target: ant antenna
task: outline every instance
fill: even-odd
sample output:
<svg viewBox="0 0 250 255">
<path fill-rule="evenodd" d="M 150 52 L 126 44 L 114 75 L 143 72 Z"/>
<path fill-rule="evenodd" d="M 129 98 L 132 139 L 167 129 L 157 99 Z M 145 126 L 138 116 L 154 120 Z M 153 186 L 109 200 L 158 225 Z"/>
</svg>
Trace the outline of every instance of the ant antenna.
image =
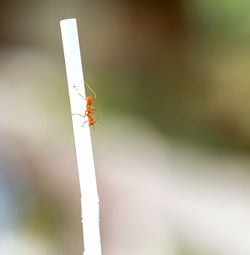
<svg viewBox="0 0 250 255">
<path fill-rule="evenodd" d="M 99 120 L 100 116 L 99 114 L 94 121 L 95 124 L 98 120 Z"/>
<path fill-rule="evenodd" d="M 85 100 L 87 99 L 84 97 L 83 96 L 79 91 L 76 86 L 73 86 L 75 90 L 76 90 L 79 95 L 80 96 Z"/>
<path fill-rule="evenodd" d="M 96 97 L 96 96 L 95 92 L 91 89 L 90 85 L 86 82 L 84 82 L 85 84 L 94 95 L 94 100 Z"/>
</svg>

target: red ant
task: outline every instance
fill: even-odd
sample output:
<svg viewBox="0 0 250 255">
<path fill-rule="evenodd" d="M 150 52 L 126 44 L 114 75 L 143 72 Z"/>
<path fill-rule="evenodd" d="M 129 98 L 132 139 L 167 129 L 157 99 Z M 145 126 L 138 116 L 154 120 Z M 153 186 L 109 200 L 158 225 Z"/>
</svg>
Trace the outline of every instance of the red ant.
<svg viewBox="0 0 250 255">
<path fill-rule="evenodd" d="M 88 118 L 82 125 L 83 128 L 84 124 L 88 122 L 89 123 L 89 127 L 93 126 L 95 132 L 95 127 L 94 125 L 97 121 L 99 119 L 99 115 L 95 120 L 92 118 L 92 114 L 95 114 L 98 109 L 98 108 L 93 107 L 92 105 L 95 99 L 96 99 L 96 95 L 87 82 L 84 82 L 85 84 L 92 93 L 93 93 L 94 97 L 92 98 L 91 96 L 87 96 L 87 99 L 84 97 L 82 95 L 79 91 L 76 86 L 73 86 L 76 90 L 79 95 L 85 100 L 86 100 L 86 110 L 84 116 L 80 114 L 76 113 L 75 113 L 71 115 L 76 115 L 80 116 L 84 118 L 87 116 Z"/>
</svg>

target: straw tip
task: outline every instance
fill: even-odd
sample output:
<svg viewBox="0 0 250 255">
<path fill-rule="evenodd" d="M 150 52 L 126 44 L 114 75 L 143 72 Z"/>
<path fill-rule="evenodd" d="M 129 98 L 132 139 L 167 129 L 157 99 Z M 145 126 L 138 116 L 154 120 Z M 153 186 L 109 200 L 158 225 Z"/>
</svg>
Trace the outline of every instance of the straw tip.
<svg viewBox="0 0 250 255">
<path fill-rule="evenodd" d="M 62 24 L 65 23 L 76 22 L 76 18 L 66 18 L 68 19 L 64 19 L 60 20 L 61 25 Z"/>
</svg>

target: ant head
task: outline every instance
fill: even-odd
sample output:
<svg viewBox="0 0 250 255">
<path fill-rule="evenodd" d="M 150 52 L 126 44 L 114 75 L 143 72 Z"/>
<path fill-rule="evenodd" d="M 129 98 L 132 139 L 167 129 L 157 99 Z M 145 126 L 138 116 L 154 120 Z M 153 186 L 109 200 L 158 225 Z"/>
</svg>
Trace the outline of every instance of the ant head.
<svg viewBox="0 0 250 255">
<path fill-rule="evenodd" d="M 93 102 L 93 98 L 90 96 L 88 96 L 86 100 L 88 105 L 91 105 Z"/>
</svg>

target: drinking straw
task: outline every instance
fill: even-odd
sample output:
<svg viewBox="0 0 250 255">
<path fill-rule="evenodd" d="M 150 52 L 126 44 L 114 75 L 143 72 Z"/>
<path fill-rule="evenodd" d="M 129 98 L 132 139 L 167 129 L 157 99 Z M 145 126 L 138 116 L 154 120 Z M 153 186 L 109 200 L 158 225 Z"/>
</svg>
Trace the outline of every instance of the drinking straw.
<svg viewBox="0 0 250 255">
<path fill-rule="evenodd" d="M 87 122 L 82 128 L 82 124 L 86 120 L 80 116 L 74 115 L 72 118 L 76 153 L 80 183 L 81 197 L 82 223 L 83 227 L 84 255 L 101 255 L 100 229 L 99 226 L 99 200 L 96 181 L 95 170 L 91 140 L 90 129 Z M 81 59 L 80 49 L 78 35 L 76 19 L 66 19 L 60 21 L 61 30 L 64 53 L 70 101 L 71 109 L 72 114 L 77 113 L 84 115 L 86 108 L 86 101 L 79 95 L 74 86 L 79 90 L 82 96 L 86 98 L 85 92 L 84 81 Z"/>
</svg>

